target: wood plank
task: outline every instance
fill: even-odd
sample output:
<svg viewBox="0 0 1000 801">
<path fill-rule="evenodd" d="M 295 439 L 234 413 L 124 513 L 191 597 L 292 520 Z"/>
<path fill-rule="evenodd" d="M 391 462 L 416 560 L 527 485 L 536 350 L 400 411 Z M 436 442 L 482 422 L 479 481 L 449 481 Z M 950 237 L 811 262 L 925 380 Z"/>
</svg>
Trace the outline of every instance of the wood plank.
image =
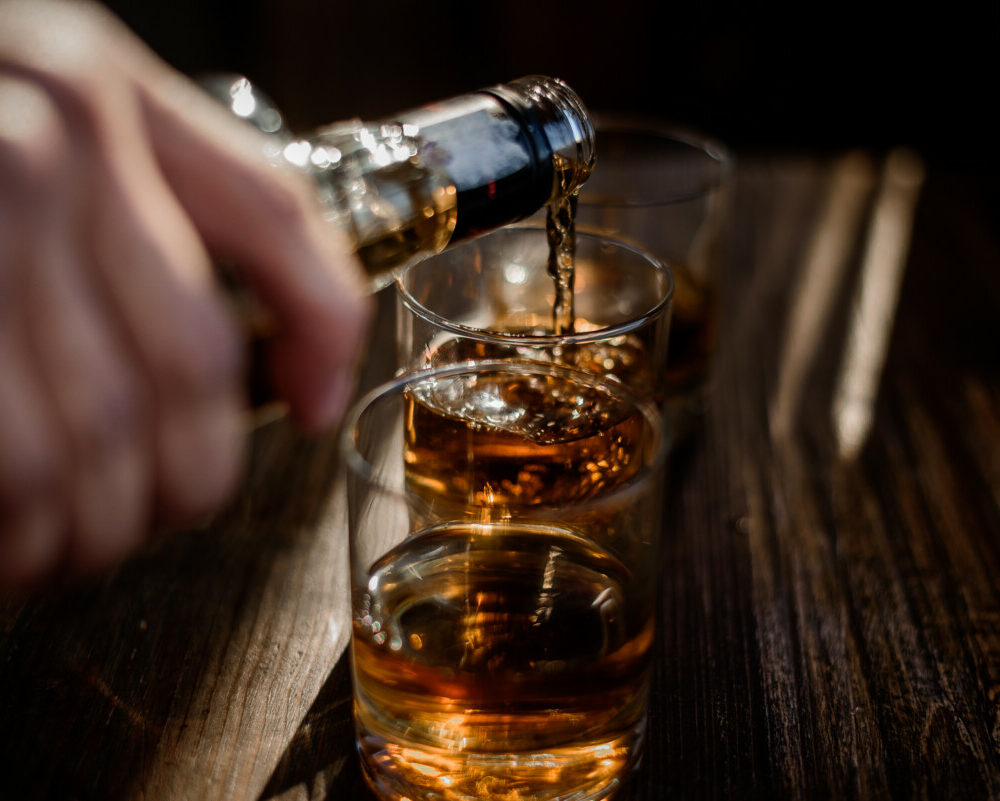
<svg viewBox="0 0 1000 801">
<path fill-rule="evenodd" d="M 914 238 L 869 440 L 854 461 L 838 457 L 830 408 L 847 329 L 857 254 L 843 275 L 833 311 L 812 354 L 787 436 L 772 437 L 770 410 L 777 392 L 789 304 L 833 172 L 815 160 L 741 164 L 720 347 L 706 414 L 671 462 L 666 525 L 662 608 L 646 760 L 622 800 L 827 797 L 871 799 L 1000 797 L 1000 387 L 996 348 L 1000 301 L 1000 237 L 985 202 L 949 177 L 931 174 L 918 209 Z M 333 441 L 305 441 L 278 425 L 258 433 L 245 494 L 213 528 L 168 538 L 101 584 L 0 610 L 0 798 L 242 798 L 289 801 L 368 799 L 354 752 L 347 660 L 336 657 L 346 629 L 329 625 L 329 610 L 344 605 L 343 526 L 334 520 Z M 382 353 L 369 364 L 391 364 L 392 327 L 386 316 L 372 345 Z"/>
<path fill-rule="evenodd" d="M 813 162 L 784 161 L 780 164 L 742 164 L 723 330 L 709 406 L 700 429 L 673 458 L 669 483 L 662 607 L 646 758 L 623 800 L 827 797 L 869 799 L 1000 797 L 998 570 L 1000 562 L 1000 382 L 981 332 L 996 332 L 997 281 L 981 277 L 983 265 L 1000 263 L 996 240 L 947 183 L 933 183 L 918 213 L 916 235 L 870 438 L 856 461 L 839 458 L 830 409 L 844 344 L 863 228 L 836 291 L 834 310 L 811 357 L 790 430 L 772 438 L 770 413 L 778 388 L 788 308 L 833 172 Z M 261 801 L 295 790 L 304 798 L 367 799 L 347 737 L 349 687 L 343 661 L 307 720 L 315 739 L 298 736 Z M 938 285 L 944 254 L 950 259 L 946 298 Z"/>
<path fill-rule="evenodd" d="M 0 610 L 0 798 L 159 799 L 257 799 L 346 645 L 349 629 L 345 509 L 337 484 L 337 431 L 312 439 L 297 434 L 288 422 L 279 420 L 254 432 L 250 445 L 249 470 L 238 500 L 209 528 L 167 536 L 99 583 Z M 391 304 L 382 297 L 383 336 L 374 338 L 360 383 L 365 387 L 390 375 L 393 353 Z"/>
</svg>

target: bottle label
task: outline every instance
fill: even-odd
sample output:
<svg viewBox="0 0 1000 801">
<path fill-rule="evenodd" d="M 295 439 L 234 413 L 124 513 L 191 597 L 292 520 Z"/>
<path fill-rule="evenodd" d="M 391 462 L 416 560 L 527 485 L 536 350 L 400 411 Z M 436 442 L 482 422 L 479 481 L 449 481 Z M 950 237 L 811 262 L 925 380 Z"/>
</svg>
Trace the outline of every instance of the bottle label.
<svg viewBox="0 0 1000 801">
<path fill-rule="evenodd" d="M 422 142 L 421 157 L 431 164 L 447 171 L 456 188 L 458 216 L 453 239 L 460 239 L 510 223 L 533 213 L 547 201 L 552 191 L 552 154 L 537 137 L 533 137 L 518 114 L 497 97 L 486 93 L 477 93 L 451 99 L 402 114 L 397 119 L 406 126 L 415 126 Z"/>
</svg>

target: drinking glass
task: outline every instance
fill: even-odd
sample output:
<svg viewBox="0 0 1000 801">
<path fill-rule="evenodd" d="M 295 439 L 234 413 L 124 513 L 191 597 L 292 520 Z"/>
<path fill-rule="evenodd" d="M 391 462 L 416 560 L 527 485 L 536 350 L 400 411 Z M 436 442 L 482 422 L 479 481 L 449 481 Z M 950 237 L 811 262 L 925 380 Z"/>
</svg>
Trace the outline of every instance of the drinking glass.
<svg viewBox="0 0 1000 801">
<path fill-rule="evenodd" d="M 638 762 L 643 740 L 654 631 L 665 441 L 660 415 L 653 404 L 614 379 L 553 364 L 504 360 L 465 363 L 406 373 L 362 398 L 345 419 L 344 444 L 348 496 L 353 620 L 352 655 L 357 741 L 366 780 L 382 800 L 442 800 L 597 801 L 614 795 Z"/>
<path fill-rule="evenodd" d="M 660 261 L 638 247 L 600 234 L 580 233 L 576 248 L 573 330 L 557 334 L 553 319 L 556 285 L 548 271 L 549 245 L 545 227 L 525 224 L 507 227 L 449 249 L 410 267 L 397 282 L 397 339 L 399 367 L 407 369 L 486 358 L 515 358 L 551 362 L 612 376 L 659 404 L 663 401 L 666 385 L 673 282 L 670 272 Z"/>
<path fill-rule="evenodd" d="M 733 160 L 726 146 L 700 134 L 655 120 L 620 116 L 597 115 L 597 162 L 593 173 L 580 192 L 576 219 L 578 231 L 592 231 L 630 242 L 646 250 L 669 266 L 675 282 L 669 353 L 667 357 L 668 412 L 679 426 L 698 408 L 715 347 L 718 310 L 718 280 L 729 206 Z"/>
</svg>

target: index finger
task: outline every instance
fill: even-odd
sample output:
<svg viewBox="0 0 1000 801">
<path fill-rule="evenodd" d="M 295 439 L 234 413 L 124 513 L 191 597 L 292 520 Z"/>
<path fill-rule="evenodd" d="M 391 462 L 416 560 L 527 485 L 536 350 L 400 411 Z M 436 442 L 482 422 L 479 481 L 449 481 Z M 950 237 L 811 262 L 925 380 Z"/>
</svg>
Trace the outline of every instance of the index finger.
<svg viewBox="0 0 1000 801">
<path fill-rule="evenodd" d="M 347 400 L 355 363 L 362 345 L 370 305 L 360 271 L 346 239 L 335 226 L 325 221 L 317 194 L 305 176 L 271 165 L 263 156 L 263 139 L 187 85 L 175 94 L 161 92 L 145 97 L 148 125 L 163 172 L 211 251 L 232 258 L 274 316 L 278 330 L 272 353 L 272 372 L 278 391 L 288 399 L 301 421 L 317 427 L 338 416 Z M 186 103 L 183 114 L 176 106 L 178 101 Z"/>
</svg>

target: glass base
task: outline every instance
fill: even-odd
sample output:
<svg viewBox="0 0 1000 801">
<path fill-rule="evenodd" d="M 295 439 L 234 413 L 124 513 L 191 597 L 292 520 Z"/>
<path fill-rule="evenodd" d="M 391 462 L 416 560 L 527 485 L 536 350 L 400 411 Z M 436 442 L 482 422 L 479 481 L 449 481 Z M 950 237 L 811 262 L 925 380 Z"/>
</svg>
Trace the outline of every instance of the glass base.
<svg viewBox="0 0 1000 801">
<path fill-rule="evenodd" d="M 487 753 L 450 750 L 419 743 L 393 742 L 363 726 L 359 727 L 358 744 L 365 780 L 382 801 L 569 801 L 608 801 L 622 788 L 640 761 L 646 723 L 644 718 L 631 729 L 610 740 L 526 753 Z"/>
</svg>

